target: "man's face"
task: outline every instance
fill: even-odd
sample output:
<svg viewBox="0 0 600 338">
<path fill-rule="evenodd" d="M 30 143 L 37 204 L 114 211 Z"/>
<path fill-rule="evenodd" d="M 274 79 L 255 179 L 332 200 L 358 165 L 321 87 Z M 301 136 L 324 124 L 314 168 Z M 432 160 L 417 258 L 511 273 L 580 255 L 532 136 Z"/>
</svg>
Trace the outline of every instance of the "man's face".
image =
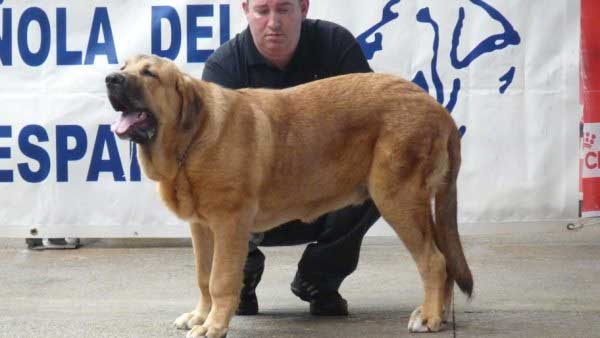
<svg viewBox="0 0 600 338">
<path fill-rule="evenodd" d="M 301 24 L 307 13 L 309 0 L 249 0 L 243 2 L 243 7 L 252 35 L 254 41 L 260 53 L 271 61 L 277 64 L 279 59 L 291 57 L 297 46 L 300 36 Z"/>
</svg>

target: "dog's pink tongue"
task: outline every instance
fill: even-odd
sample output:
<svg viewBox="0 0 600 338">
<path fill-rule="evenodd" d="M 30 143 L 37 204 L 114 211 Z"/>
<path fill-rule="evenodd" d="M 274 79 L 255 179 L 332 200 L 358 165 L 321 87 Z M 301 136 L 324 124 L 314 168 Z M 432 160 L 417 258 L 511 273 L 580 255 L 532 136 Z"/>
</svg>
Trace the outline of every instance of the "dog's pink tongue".
<svg viewBox="0 0 600 338">
<path fill-rule="evenodd" d="M 129 130 L 132 126 L 146 119 L 148 114 L 144 112 L 140 112 L 138 113 L 129 113 L 125 115 L 121 115 L 111 126 L 111 131 L 115 133 L 119 136 L 125 135 Z"/>
</svg>

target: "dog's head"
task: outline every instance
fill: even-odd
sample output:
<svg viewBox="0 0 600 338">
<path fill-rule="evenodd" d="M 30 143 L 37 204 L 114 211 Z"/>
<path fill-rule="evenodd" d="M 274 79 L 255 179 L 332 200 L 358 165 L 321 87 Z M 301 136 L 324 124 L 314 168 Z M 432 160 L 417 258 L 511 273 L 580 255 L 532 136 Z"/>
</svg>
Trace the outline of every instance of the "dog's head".
<svg viewBox="0 0 600 338">
<path fill-rule="evenodd" d="M 165 132 L 182 131 L 189 130 L 196 122 L 200 107 L 200 100 L 192 79 L 178 69 L 174 63 L 167 59 L 151 56 L 142 55 L 133 57 L 127 60 L 120 71 L 109 74 L 105 80 L 109 99 L 114 109 L 122 113 L 120 117 L 113 124 L 111 129 L 122 139 L 129 139 L 140 144 L 149 144 L 160 138 Z"/>
</svg>

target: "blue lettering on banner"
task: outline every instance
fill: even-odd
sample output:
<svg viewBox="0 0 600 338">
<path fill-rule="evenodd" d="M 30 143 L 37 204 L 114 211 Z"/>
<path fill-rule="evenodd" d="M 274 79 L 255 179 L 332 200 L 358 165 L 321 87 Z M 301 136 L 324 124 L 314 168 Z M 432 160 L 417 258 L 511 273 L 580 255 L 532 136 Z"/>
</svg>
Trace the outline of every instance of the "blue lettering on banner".
<svg viewBox="0 0 600 338">
<path fill-rule="evenodd" d="M 230 6 L 228 5 L 220 5 L 220 43 L 221 45 L 228 41 L 230 38 Z"/>
<path fill-rule="evenodd" d="M 57 170 L 57 182 L 68 182 L 68 163 L 71 161 L 81 160 L 84 156 L 87 149 L 87 138 L 86 133 L 83 127 L 75 125 L 69 125 L 65 126 L 56 126 L 56 144 L 57 164 L 56 162 Z M 74 139 L 75 145 L 73 149 L 68 149 L 68 139 L 70 138 Z"/>
<path fill-rule="evenodd" d="M 12 65 L 12 12 L 10 8 L 4 8 L 2 11 L 2 32 L 0 35 L 0 63 L 7 65 Z"/>
<path fill-rule="evenodd" d="M 0 182 L 13 182 L 13 170 L 0 169 Z M 8 138 L 12 137 L 12 130 L 11 126 L 0 126 L 0 138 Z M 4 147 L 0 147 L 0 159 L 11 159 L 11 148 Z"/>
<path fill-rule="evenodd" d="M 57 13 L 57 65 L 82 65 L 82 51 L 67 51 L 67 33 L 66 18 L 67 14 L 66 8 L 57 8 L 56 15 Z"/>
<path fill-rule="evenodd" d="M 115 181 L 125 181 L 125 177 L 122 165 L 117 148 L 116 141 L 113 133 L 108 125 L 101 125 L 98 130 L 98 132 L 92 155 L 90 166 L 87 177 L 87 181 L 98 181 L 99 175 L 102 172 L 112 173 Z M 104 160 L 102 157 L 104 149 L 107 149 L 108 155 L 108 159 Z"/>
<path fill-rule="evenodd" d="M 34 67 L 44 64 L 48 58 L 52 41 L 52 35 L 50 22 L 46 13 L 43 9 L 36 7 L 30 7 L 24 11 L 18 21 L 17 34 L 18 53 L 25 64 Z M 118 64 L 117 54 L 107 8 L 99 7 L 94 10 L 84 64 L 89 65 L 94 63 L 96 56 L 106 56 L 109 64 Z M 83 51 L 67 51 L 67 9 L 59 6 L 56 10 L 56 65 L 82 65 Z M 12 22 L 12 8 L 2 8 L 0 40 L 0 63 L 5 66 L 13 65 L 12 44 L 13 39 Z M 31 25 L 37 25 L 40 29 L 40 46 L 38 51 L 32 51 L 28 43 L 30 37 L 29 33 Z"/>
<path fill-rule="evenodd" d="M 18 24 L 15 36 L 13 30 L 13 9 L 4 7 L 0 13 L 0 65 L 7 66 L 13 66 L 13 40 L 17 40 L 18 54 L 25 64 L 34 67 L 39 66 L 47 62 L 52 43 L 56 42 L 56 65 L 60 66 L 81 65 L 91 65 L 95 63 L 97 57 L 106 57 L 108 64 L 119 64 L 112 27 L 107 7 L 96 7 L 92 18 L 87 47 L 69 50 L 67 46 L 69 36 L 67 23 L 68 13 L 68 7 L 56 7 L 56 22 L 50 22 L 48 14 L 42 9 L 38 7 L 29 7 L 24 10 L 20 17 L 15 18 Z M 218 26 L 220 31 L 219 38 L 221 45 L 230 39 L 230 4 L 200 4 L 186 6 L 186 13 L 187 25 L 183 27 L 179 14 L 175 8 L 170 6 L 151 6 L 151 53 L 171 59 L 176 59 L 180 53 L 183 35 L 186 39 L 187 47 L 185 53 L 188 63 L 201 63 L 206 61 L 215 49 L 198 49 L 198 39 L 210 39 L 214 37 L 214 27 L 210 25 L 206 26 L 196 24 L 198 18 L 206 18 L 215 16 L 215 7 L 219 6 Z M 38 50 L 31 50 L 29 43 L 32 37 L 30 31 L 31 25 L 37 25 L 40 31 L 39 36 L 40 45 Z M 162 45 L 162 22 L 167 22 L 171 29 L 170 43 L 166 46 Z M 51 31 L 55 24 L 56 32 Z"/>
<path fill-rule="evenodd" d="M 170 6 L 153 6 L 152 10 L 151 29 L 152 33 L 151 40 L 151 50 L 152 54 L 174 60 L 179 53 L 181 42 L 181 26 L 179 17 L 176 9 Z M 170 46 L 163 50 L 161 43 L 162 31 L 161 20 L 165 20 L 170 24 L 171 32 Z"/>
<path fill-rule="evenodd" d="M 92 25 L 87 48 L 87 52 L 85 60 L 85 64 L 89 65 L 94 63 L 95 55 L 106 55 L 108 59 L 108 64 L 116 64 L 118 63 L 112 31 L 107 9 L 106 7 L 100 7 L 95 10 L 92 22 Z M 100 31 L 102 29 L 104 43 L 99 43 Z"/>
<path fill-rule="evenodd" d="M 7 168 L 5 159 L 11 159 L 12 151 L 10 147 L 0 147 L 0 183 L 13 183 L 15 170 L 26 183 L 39 183 L 47 180 L 53 165 L 48 148 L 50 138 L 45 128 L 34 124 L 25 126 L 18 132 L 18 150 L 26 157 L 32 161 L 17 163 L 15 168 L 11 169 Z M 98 182 L 102 173 L 108 174 L 116 182 L 122 182 L 127 180 L 125 175 L 115 137 L 111 131 L 109 125 L 99 125 L 92 152 L 86 180 L 90 182 Z M 69 169 L 69 164 L 81 162 L 88 150 L 88 136 L 85 129 L 78 125 L 56 125 L 56 155 L 55 162 L 57 182 L 67 182 L 71 180 Z M 137 158 L 136 144 L 130 143 L 129 152 L 129 182 L 140 182 L 142 178 L 140 167 Z M 13 134 L 12 126 L 0 126 L 0 140 L 12 138 Z M 106 152 L 108 158 L 102 158 Z"/>
<path fill-rule="evenodd" d="M 133 181 L 137 181 L 137 182 L 141 181 L 141 171 L 138 160 L 137 159 L 137 145 L 133 142 L 129 141 L 130 161 L 130 180 Z"/>
<path fill-rule="evenodd" d="M 170 6 L 152 6 L 151 33 L 151 50 L 153 54 L 175 60 L 179 54 L 181 47 L 181 20 L 176 9 Z M 213 49 L 202 50 L 198 49 L 197 40 L 201 38 L 213 38 L 213 26 L 197 26 L 197 19 L 203 17 L 214 17 L 214 5 L 204 4 L 202 5 L 188 5 L 186 8 L 186 18 L 187 24 L 186 28 L 187 48 L 186 54 L 188 63 L 200 63 L 205 62 L 214 51 Z M 219 18 L 220 20 L 220 44 L 227 42 L 230 38 L 230 6 L 225 4 L 219 6 L 220 14 Z M 171 31 L 170 43 L 168 47 L 162 46 L 162 23 L 163 21 L 170 25 Z"/>
<path fill-rule="evenodd" d="M 19 51 L 25 63 L 31 66 L 38 66 L 44 63 L 47 58 L 49 53 L 51 40 L 50 35 L 50 24 L 47 15 L 42 9 L 35 7 L 31 7 L 24 11 L 19 21 L 18 28 L 18 43 Z M 34 21 L 38 22 L 41 32 L 41 42 L 39 50 L 35 52 L 30 51 L 28 44 L 28 31 L 29 25 Z"/>
<path fill-rule="evenodd" d="M 108 125 L 99 125 L 95 139 L 90 140 L 84 127 L 77 125 L 56 125 L 55 154 L 47 148 L 51 145 L 49 134 L 43 126 L 32 124 L 14 132 L 14 136 L 18 141 L 13 148 L 0 146 L 0 182 L 14 182 L 15 174 L 25 182 L 36 183 L 48 180 L 51 171 L 56 170 L 56 182 L 68 182 L 71 178 L 69 167 L 82 161 L 89 152 L 90 163 L 85 179 L 89 182 L 97 182 L 102 174 L 110 175 L 114 181 L 141 181 L 142 177 L 135 144 L 130 143 L 128 163 L 129 177 L 125 177 L 125 170 L 120 156 L 115 138 Z M 69 46 L 69 6 L 57 7 L 55 18 L 49 10 L 31 6 L 18 12 L 11 8 L 1 8 L 0 13 L 0 66 L 12 66 L 15 58 L 19 58 L 28 66 L 37 67 L 47 63 L 54 43 L 56 52 L 56 66 L 92 65 L 100 58 L 105 58 L 110 65 L 119 63 L 108 7 L 94 7 L 86 46 Z M 221 45 L 230 39 L 230 4 L 201 4 L 185 6 L 186 25 L 182 25 L 179 14 L 175 8 L 168 6 L 152 6 L 151 42 L 152 53 L 174 59 L 180 54 L 182 38 L 186 38 L 187 50 L 183 51 L 188 63 L 204 63 L 214 50 L 199 48 L 199 39 L 213 39 L 217 28 L 220 32 L 217 38 Z M 161 24 L 165 19 L 171 27 L 171 38 L 169 44 L 162 46 L 161 35 Z M 0 126 L 0 140 L 13 137 L 13 126 Z M 216 25 L 198 25 L 198 18 L 209 18 L 216 15 L 217 7 L 219 12 Z M 18 163 L 2 160 L 11 158 L 15 151 L 19 152 L 28 160 Z M 29 41 L 39 41 L 39 48 L 33 48 Z"/>
<path fill-rule="evenodd" d="M 503 32 L 488 37 L 478 44 L 461 60 L 457 56 L 465 14 L 464 7 L 460 7 L 458 13 L 458 19 L 452 35 L 452 44 L 450 56 L 451 65 L 457 70 L 465 68 L 482 55 L 506 48 L 511 45 L 519 45 L 521 41 L 519 34 L 505 17 L 499 11 L 482 0 L 469 0 L 472 4 L 482 9 L 493 20 L 501 24 Z M 377 52 L 383 50 L 383 36 L 379 29 L 400 17 L 398 13 L 392 10 L 393 6 L 399 4 L 402 0 L 389 0 L 383 8 L 381 20 L 361 34 L 356 37 L 367 59 L 372 59 Z M 437 22 L 432 18 L 428 6 L 418 10 L 416 21 L 431 25 L 434 37 L 433 48 L 433 55 L 431 63 L 431 75 L 436 98 L 440 104 L 444 104 L 444 86 L 437 70 L 440 34 Z M 451 114 L 456 105 L 461 87 L 460 79 L 456 78 L 452 83 L 452 89 L 446 107 Z M 516 69 L 513 65 L 499 80 L 502 84 L 499 89 L 500 94 L 504 94 L 514 79 Z M 423 71 L 418 70 L 412 81 L 428 92 L 430 88 Z M 461 136 L 466 132 L 466 126 L 460 126 Z"/>
<path fill-rule="evenodd" d="M 47 178 L 50 171 L 50 158 L 47 152 L 41 146 L 31 143 L 29 140 L 31 136 L 35 136 L 39 142 L 46 142 L 49 140 L 47 132 L 42 126 L 36 125 L 30 125 L 23 128 L 19 135 L 19 147 L 24 155 L 38 162 L 39 168 L 37 171 L 33 171 L 27 163 L 18 163 L 18 170 L 21 176 L 26 182 L 33 183 L 38 183 L 43 181 Z"/>
<path fill-rule="evenodd" d="M 206 61 L 213 51 L 214 50 L 197 50 L 197 38 L 210 38 L 213 36 L 212 27 L 208 26 L 197 26 L 196 22 L 199 17 L 213 17 L 213 5 L 187 5 L 187 39 L 188 49 L 187 54 L 188 62 L 195 62 L 197 63 Z"/>
</svg>

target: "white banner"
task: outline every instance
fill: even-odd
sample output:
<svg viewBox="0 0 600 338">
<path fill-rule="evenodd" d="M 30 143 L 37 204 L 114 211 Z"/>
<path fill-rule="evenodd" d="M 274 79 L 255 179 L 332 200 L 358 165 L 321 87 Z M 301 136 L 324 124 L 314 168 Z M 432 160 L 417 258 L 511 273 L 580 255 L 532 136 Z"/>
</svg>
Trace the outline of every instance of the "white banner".
<svg viewBox="0 0 600 338">
<path fill-rule="evenodd" d="M 134 157 L 134 148 L 127 142 L 115 140 L 108 125 L 117 117 L 105 96 L 104 77 L 131 55 L 154 53 L 174 59 L 186 72 L 200 78 L 204 61 L 213 50 L 246 27 L 240 1 L 80 1 L 74 2 L 0 0 L 0 236 L 92 236 L 109 237 L 132 236 L 186 236 L 188 229 L 165 209 L 151 181 L 144 178 Z M 346 26 L 357 37 L 374 71 L 398 74 L 419 84 L 448 108 L 463 131 L 463 164 L 459 182 L 459 222 L 500 222 L 569 219 L 577 216 L 578 190 L 578 93 L 579 1 L 516 0 L 509 2 L 501 0 L 372 0 L 312 0 L 308 17 L 334 21 Z"/>
</svg>

